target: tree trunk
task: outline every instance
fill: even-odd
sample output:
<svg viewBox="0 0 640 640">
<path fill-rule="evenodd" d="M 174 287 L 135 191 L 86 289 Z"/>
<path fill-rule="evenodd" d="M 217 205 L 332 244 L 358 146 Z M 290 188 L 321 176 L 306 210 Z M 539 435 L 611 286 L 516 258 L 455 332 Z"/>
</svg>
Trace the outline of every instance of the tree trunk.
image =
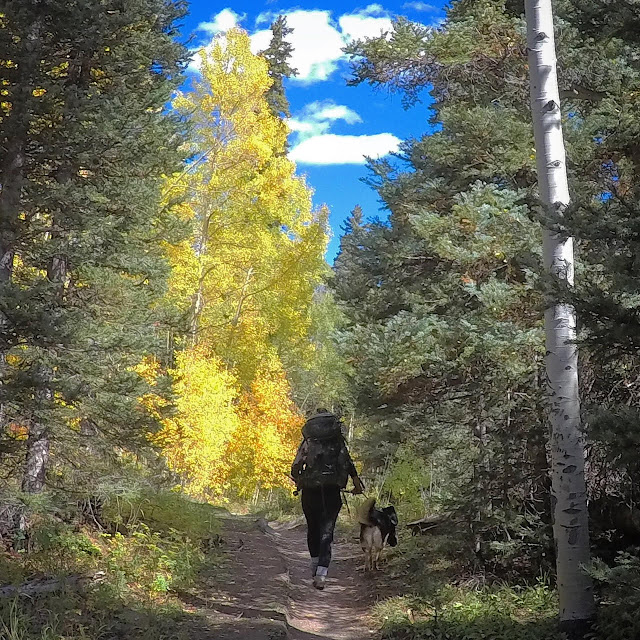
<svg viewBox="0 0 640 640">
<path fill-rule="evenodd" d="M 29 430 L 27 442 L 27 448 L 21 486 L 23 493 L 36 494 L 42 492 L 45 486 L 47 469 L 49 460 L 50 448 L 49 430 L 42 418 L 37 412 L 29 421 Z M 42 410 L 52 399 L 52 394 L 47 384 L 50 380 L 50 370 L 45 366 L 39 365 L 35 381 L 36 387 L 35 393 L 36 403 L 36 410 Z"/>
<path fill-rule="evenodd" d="M 237 326 L 241 317 L 242 309 L 247 297 L 247 290 L 251 281 L 254 272 L 253 267 L 250 267 L 246 274 L 245 280 L 242 287 L 236 311 L 233 318 L 231 323 L 233 327 Z"/>
<path fill-rule="evenodd" d="M 8 98 L 13 105 L 9 117 L 11 135 L 5 143 L 0 164 L 0 283 L 11 280 L 16 241 L 19 229 L 19 215 L 21 211 L 22 190 L 24 185 L 26 160 L 25 149 L 33 114 L 33 88 L 36 84 L 36 77 L 42 49 L 41 36 L 41 18 L 35 20 L 29 29 L 22 53 L 23 58 L 19 60 L 20 78 L 14 81 L 13 86 L 9 82 L 10 92 Z"/>
<path fill-rule="evenodd" d="M 545 311 L 546 357 L 551 433 L 552 504 L 554 523 L 554 535 L 557 553 L 557 579 L 560 602 L 560 620 L 568 631 L 576 630 L 590 620 L 594 613 L 592 582 L 583 570 L 590 562 L 589 537 L 586 492 L 584 473 L 584 443 L 580 420 L 578 383 L 575 311 L 570 304 L 554 302 Z M 525 0 L 531 91 L 531 104 L 534 127 L 539 191 L 541 203 L 547 210 L 561 213 L 569 202 L 569 196 L 558 90 L 551 0 Z M 544 233 L 544 251 L 545 267 L 554 278 L 571 286 L 574 278 L 573 239 L 562 237 L 548 230 Z"/>
<path fill-rule="evenodd" d="M 33 420 L 29 426 L 29 433 L 27 443 L 27 451 L 23 476 L 22 481 L 22 491 L 26 493 L 33 494 L 39 493 L 44 489 L 46 478 L 46 474 L 49 458 L 50 443 L 47 428 L 40 420 Z"/>
<path fill-rule="evenodd" d="M 39 493 L 44 489 L 49 459 L 50 443 L 50 428 L 42 422 L 42 416 L 36 416 L 30 421 L 26 459 L 22 483 L 22 490 L 27 493 Z M 58 255 L 51 258 L 47 271 L 48 280 L 55 286 L 55 297 L 61 304 L 64 297 L 67 274 L 67 261 L 64 256 Z M 40 365 L 36 382 L 36 389 L 37 407 L 41 411 L 49 405 L 54 397 L 51 388 L 53 373 L 51 367 Z M 52 237 L 57 237 L 60 233 L 53 231 Z M 55 221 L 52 225 L 55 229 Z"/>
<path fill-rule="evenodd" d="M 189 333 L 192 346 L 195 346 L 198 342 L 198 334 L 200 318 L 205 305 L 204 294 L 204 282 L 209 272 L 205 268 L 203 258 L 207 252 L 209 229 L 212 213 L 207 210 L 204 214 L 199 238 L 195 250 L 198 261 L 199 272 L 197 289 L 192 296 L 192 303 L 189 318 Z"/>
</svg>

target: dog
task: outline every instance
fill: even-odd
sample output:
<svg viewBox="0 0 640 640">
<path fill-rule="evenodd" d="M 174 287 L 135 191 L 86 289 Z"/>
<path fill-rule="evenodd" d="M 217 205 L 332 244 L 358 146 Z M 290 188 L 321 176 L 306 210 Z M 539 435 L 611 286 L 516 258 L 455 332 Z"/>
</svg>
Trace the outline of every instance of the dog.
<svg viewBox="0 0 640 640">
<path fill-rule="evenodd" d="M 368 498 L 359 510 L 359 521 L 361 526 L 360 535 L 360 543 L 365 555 L 365 572 L 377 570 L 381 554 L 386 544 L 392 547 L 397 545 L 396 527 L 399 523 L 394 506 L 389 506 L 379 510 L 375 505 L 375 498 Z"/>
</svg>

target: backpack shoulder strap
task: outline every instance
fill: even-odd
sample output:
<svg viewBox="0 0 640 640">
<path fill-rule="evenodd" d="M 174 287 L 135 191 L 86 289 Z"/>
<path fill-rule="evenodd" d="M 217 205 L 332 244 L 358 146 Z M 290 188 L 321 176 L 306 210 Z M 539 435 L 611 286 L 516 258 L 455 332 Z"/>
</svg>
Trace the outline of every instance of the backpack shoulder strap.
<svg viewBox="0 0 640 640">
<path fill-rule="evenodd" d="M 299 477 L 301 473 L 305 463 L 308 449 L 308 442 L 306 438 L 303 439 L 299 446 L 293 463 L 291 469 L 291 476 L 295 479 Z"/>
</svg>

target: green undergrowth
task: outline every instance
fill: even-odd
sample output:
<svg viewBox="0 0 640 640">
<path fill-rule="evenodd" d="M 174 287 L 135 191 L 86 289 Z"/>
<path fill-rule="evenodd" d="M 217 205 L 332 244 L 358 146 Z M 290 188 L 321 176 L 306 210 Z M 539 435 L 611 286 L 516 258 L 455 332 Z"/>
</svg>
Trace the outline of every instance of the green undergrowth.
<svg viewBox="0 0 640 640">
<path fill-rule="evenodd" d="M 536 579 L 517 583 L 499 579 L 484 572 L 461 532 L 450 531 L 437 535 L 413 536 L 401 528 L 399 545 L 394 549 L 387 549 L 386 561 L 379 584 L 395 594 L 379 601 L 373 611 L 383 640 L 563 640 L 567 637 L 557 629 L 558 605 L 557 596 L 551 576 L 540 576 Z M 613 567 L 597 560 L 591 573 L 595 583 L 598 606 L 596 620 L 585 640 L 638 640 L 640 633 L 640 550 L 633 549 L 619 555 Z"/>
<path fill-rule="evenodd" d="M 112 638 L 151 639 L 190 637 L 188 621 L 176 594 L 193 586 L 203 572 L 211 570 L 223 561 L 219 549 L 219 509 L 192 501 L 178 492 L 148 492 L 105 500 L 93 525 L 64 521 L 50 508 L 31 514 L 28 533 L 22 546 L 0 553 L 0 583 L 17 585 L 57 581 L 64 586 L 50 593 L 38 592 L 28 597 L 0 598 L 0 640 L 70 640 Z"/>
<path fill-rule="evenodd" d="M 599 597 L 598 615 L 594 629 L 593 640 L 637 640 L 640 636 L 640 548 L 633 548 L 623 552 L 619 553 L 614 565 L 610 567 L 600 561 L 596 561 L 591 573 L 594 580 Z"/>
<path fill-rule="evenodd" d="M 288 521 L 302 516 L 301 500 L 300 496 L 294 496 L 291 490 L 285 489 L 277 489 L 272 492 L 266 497 L 253 505 L 253 511 L 263 516 L 269 521 Z"/>
<path fill-rule="evenodd" d="M 10 600 L 0 600 L 0 640 L 113 640 L 117 638 L 136 640 L 193 640 L 190 617 L 177 604 L 170 601 L 150 603 L 131 598 L 117 598 L 108 590 L 98 588 L 88 593 L 71 591 L 32 598 L 22 598 Z"/>
<path fill-rule="evenodd" d="M 248 500 L 244 497 L 229 495 L 220 500 L 220 507 L 235 515 L 262 517 L 269 521 L 288 521 L 302 516 L 302 510 L 300 502 L 300 496 L 293 496 L 293 488 L 278 487 L 271 490 L 263 490 Z"/>
<path fill-rule="evenodd" d="M 375 615 L 382 630 L 382 637 L 390 639 L 479 640 L 559 640 L 565 637 L 556 630 L 557 602 L 555 592 L 543 583 L 527 587 L 495 586 L 476 587 L 444 585 L 430 596 L 402 596 L 389 598 L 376 606 Z"/>
<path fill-rule="evenodd" d="M 388 553 L 385 571 L 389 588 L 397 594 L 380 601 L 373 610 L 382 638 L 392 640 L 560 640 L 564 636 L 557 631 L 556 620 L 558 609 L 556 593 L 543 576 L 528 584 L 509 584 L 486 574 L 479 565 L 465 537 L 454 530 L 438 535 L 412 536 L 405 530 L 401 530 L 399 545 Z"/>
</svg>

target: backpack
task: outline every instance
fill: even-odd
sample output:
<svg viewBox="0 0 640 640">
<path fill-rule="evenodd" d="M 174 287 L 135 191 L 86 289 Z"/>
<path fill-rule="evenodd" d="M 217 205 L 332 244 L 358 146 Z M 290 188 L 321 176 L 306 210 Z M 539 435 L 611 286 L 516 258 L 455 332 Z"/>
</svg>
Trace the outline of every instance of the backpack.
<svg viewBox="0 0 640 640">
<path fill-rule="evenodd" d="M 351 461 L 341 429 L 341 423 L 335 415 L 328 413 L 322 413 L 312 417 L 305 424 L 302 430 L 304 440 L 302 446 L 306 449 L 301 467 L 299 468 L 297 482 L 301 488 L 336 486 L 343 489 L 347 484 L 351 469 Z"/>
</svg>

